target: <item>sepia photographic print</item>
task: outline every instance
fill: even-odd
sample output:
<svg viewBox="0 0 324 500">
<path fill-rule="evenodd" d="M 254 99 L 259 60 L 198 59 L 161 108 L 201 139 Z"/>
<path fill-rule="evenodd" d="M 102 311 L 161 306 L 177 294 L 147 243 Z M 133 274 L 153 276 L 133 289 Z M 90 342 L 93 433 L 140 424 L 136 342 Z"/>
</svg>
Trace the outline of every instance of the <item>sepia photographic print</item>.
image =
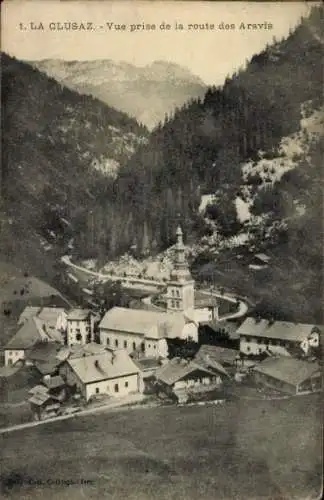
<svg viewBox="0 0 324 500">
<path fill-rule="evenodd" d="M 323 78 L 324 16 L 321 2 L 87 1 L 32 1 L 4 0 L 1 15 L 0 305 L 0 497 L 11 500 L 316 500 L 322 497 L 323 457 L 322 411 L 324 322 L 323 315 L 323 177 L 324 129 Z"/>
</svg>

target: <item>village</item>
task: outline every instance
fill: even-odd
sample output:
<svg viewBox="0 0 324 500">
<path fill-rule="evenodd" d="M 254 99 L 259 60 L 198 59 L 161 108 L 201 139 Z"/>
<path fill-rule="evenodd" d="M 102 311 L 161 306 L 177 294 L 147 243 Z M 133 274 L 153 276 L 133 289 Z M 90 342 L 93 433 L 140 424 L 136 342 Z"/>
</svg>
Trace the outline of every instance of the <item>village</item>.
<svg viewBox="0 0 324 500">
<path fill-rule="evenodd" d="M 234 398 L 283 398 L 318 392 L 323 388 L 320 363 L 320 345 L 324 327 L 319 325 L 296 323 L 266 319 L 254 314 L 252 308 L 242 300 L 199 288 L 192 277 L 186 255 L 181 226 L 176 231 L 172 267 L 168 277 L 163 282 L 157 299 L 147 295 L 136 308 L 115 306 L 102 312 L 90 307 L 64 307 L 37 305 L 27 305 L 19 316 L 16 331 L 4 348 L 4 366 L 0 368 L 2 402 L 5 407 L 29 407 L 21 421 L 17 411 L 11 419 L 10 410 L 3 422 L 6 426 L 76 414 L 92 408 L 112 408 L 116 406 L 194 404 L 221 402 Z M 267 255 L 258 255 L 258 264 L 268 265 Z M 230 307 L 224 315 L 220 303 L 228 300 Z M 21 394 L 10 406 L 12 393 Z"/>
</svg>

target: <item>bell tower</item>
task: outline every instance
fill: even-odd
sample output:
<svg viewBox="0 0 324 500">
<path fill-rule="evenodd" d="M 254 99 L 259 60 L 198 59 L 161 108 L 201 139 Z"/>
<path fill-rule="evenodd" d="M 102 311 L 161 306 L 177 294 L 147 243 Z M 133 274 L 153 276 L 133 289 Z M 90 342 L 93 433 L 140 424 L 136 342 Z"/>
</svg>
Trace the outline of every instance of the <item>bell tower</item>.
<svg viewBox="0 0 324 500">
<path fill-rule="evenodd" d="M 174 267 L 171 272 L 170 279 L 167 284 L 167 310 L 171 312 L 180 311 L 182 312 L 188 309 L 194 309 L 194 281 L 192 278 L 187 260 L 185 254 L 185 249 L 183 241 L 183 235 L 180 225 L 176 231 L 177 241 L 175 247 L 175 254 Z"/>
</svg>

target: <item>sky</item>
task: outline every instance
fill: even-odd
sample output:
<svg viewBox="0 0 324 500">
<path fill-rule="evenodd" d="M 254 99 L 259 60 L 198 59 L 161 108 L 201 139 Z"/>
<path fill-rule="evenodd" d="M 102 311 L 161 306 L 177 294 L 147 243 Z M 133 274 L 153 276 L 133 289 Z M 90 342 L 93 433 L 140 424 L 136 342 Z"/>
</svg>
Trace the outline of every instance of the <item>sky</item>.
<svg viewBox="0 0 324 500">
<path fill-rule="evenodd" d="M 80 1 L 36 1 L 9 0 L 2 5 L 2 23 L 1 42 L 2 50 L 19 59 L 26 60 L 50 59 L 81 60 L 110 59 L 117 61 L 125 61 L 141 67 L 158 59 L 173 62 L 188 68 L 208 85 L 221 84 L 226 76 L 231 74 L 244 65 L 246 60 L 263 49 L 267 43 L 271 43 L 274 37 L 279 40 L 287 35 L 298 23 L 301 17 L 307 15 L 313 2 L 226 2 L 172 1 Z M 77 26 L 91 24 L 92 30 L 57 30 L 58 23 L 75 22 Z M 272 29 L 263 28 L 255 30 L 247 29 L 247 23 L 272 24 Z M 124 30 L 108 29 L 107 23 L 126 25 Z M 236 26 L 234 29 L 222 29 L 225 24 Z M 155 29 L 143 29 L 143 25 L 155 25 Z M 183 24 L 184 30 L 175 29 L 176 25 Z M 43 29 L 31 29 L 31 23 L 35 26 L 43 27 Z M 238 29 L 243 22 L 246 29 Z M 200 26 L 189 29 L 190 24 Z M 136 29 L 130 25 L 141 25 Z M 171 28 L 165 29 L 167 23 Z"/>
</svg>

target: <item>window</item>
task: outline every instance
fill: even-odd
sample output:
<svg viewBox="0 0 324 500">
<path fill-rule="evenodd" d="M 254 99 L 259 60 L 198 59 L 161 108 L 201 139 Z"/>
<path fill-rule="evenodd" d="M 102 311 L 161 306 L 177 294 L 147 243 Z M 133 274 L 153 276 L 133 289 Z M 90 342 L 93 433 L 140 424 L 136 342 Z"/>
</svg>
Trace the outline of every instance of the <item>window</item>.
<svg viewBox="0 0 324 500">
<path fill-rule="evenodd" d="M 260 338 L 258 339 L 257 340 L 258 345 L 259 344 L 263 343 L 262 342 Z"/>
<path fill-rule="evenodd" d="M 116 393 L 119 392 L 119 388 L 118 383 L 116 385 L 115 383 L 114 390 Z"/>
<path fill-rule="evenodd" d="M 13 364 L 13 360 L 12 359 L 8 359 L 8 365 L 12 365 Z"/>
<path fill-rule="evenodd" d="M 76 335 L 76 339 L 77 341 L 81 341 L 82 340 L 82 336 L 81 333 L 77 333 Z"/>
<path fill-rule="evenodd" d="M 118 339 L 115 339 L 115 346 L 118 347 Z"/>
<path fill-rule="evenodd" d="M 156 345 L 154 345 L 154 349 L 156 349 Z"/>
<path fill-rule="evenodd" d="M 176 301 L 172 300 L 172 308 L 176 307 L 175 306 L 175 302 Z"/>
<path fill-rule="evenodd" d="M 277 341 L 276 340 L 272 340 L 272 345 L 276 346 L 277 345 Z"/>
<path fill-rule="evenodd" d="M 100 391 L 99 390 L 99 387 L 96 387 L 95 391 L 97 395 Z"/>
<path fill-rule="evenodd" d="M 125 386 L 127 389 L 128 385 L 128 381 L 125 382 Z"/>
<path fill-rule="evenodd" d="M 246 342 L 250 342 L 250 337 L 246 337 L 245 340 Z"/>
<path fill-rule="evenodd" d="M 176 295 L 175 294 L 175 293 L 174 289 L 171 290 L 172 296 Z"/>
<path fill-rule="evenodd" d="M 179 308 L 180 306 L 180 305 L 179 301 L 176 301 L 176 307 Z"/>
<path fill-rule="evenodd" d="M 124 348 L 127 348 L 127 342 L 125 339 L 124 344 Z"/>
<path fill-rule="evenodd" d="M 180 297 L 180 293 L 179 290 L 176 290 L 176 293 L 177 297 Z"/>
<path fill-rule="evenodd" d="M 106 340 L 106 344 L 109 345 L 110 345 L 110 338 L 107 337 Z"/>
<path fill-rule="evenodd" d="M 249 346 L 246 348 L 247 352 L 250 352 L 250 347 Z"/>
<path fill-rule="evenodd" d="M 152 347 L 151 346 L 151 344 L 148 344 L 148 348 Z"/>
</svg>

